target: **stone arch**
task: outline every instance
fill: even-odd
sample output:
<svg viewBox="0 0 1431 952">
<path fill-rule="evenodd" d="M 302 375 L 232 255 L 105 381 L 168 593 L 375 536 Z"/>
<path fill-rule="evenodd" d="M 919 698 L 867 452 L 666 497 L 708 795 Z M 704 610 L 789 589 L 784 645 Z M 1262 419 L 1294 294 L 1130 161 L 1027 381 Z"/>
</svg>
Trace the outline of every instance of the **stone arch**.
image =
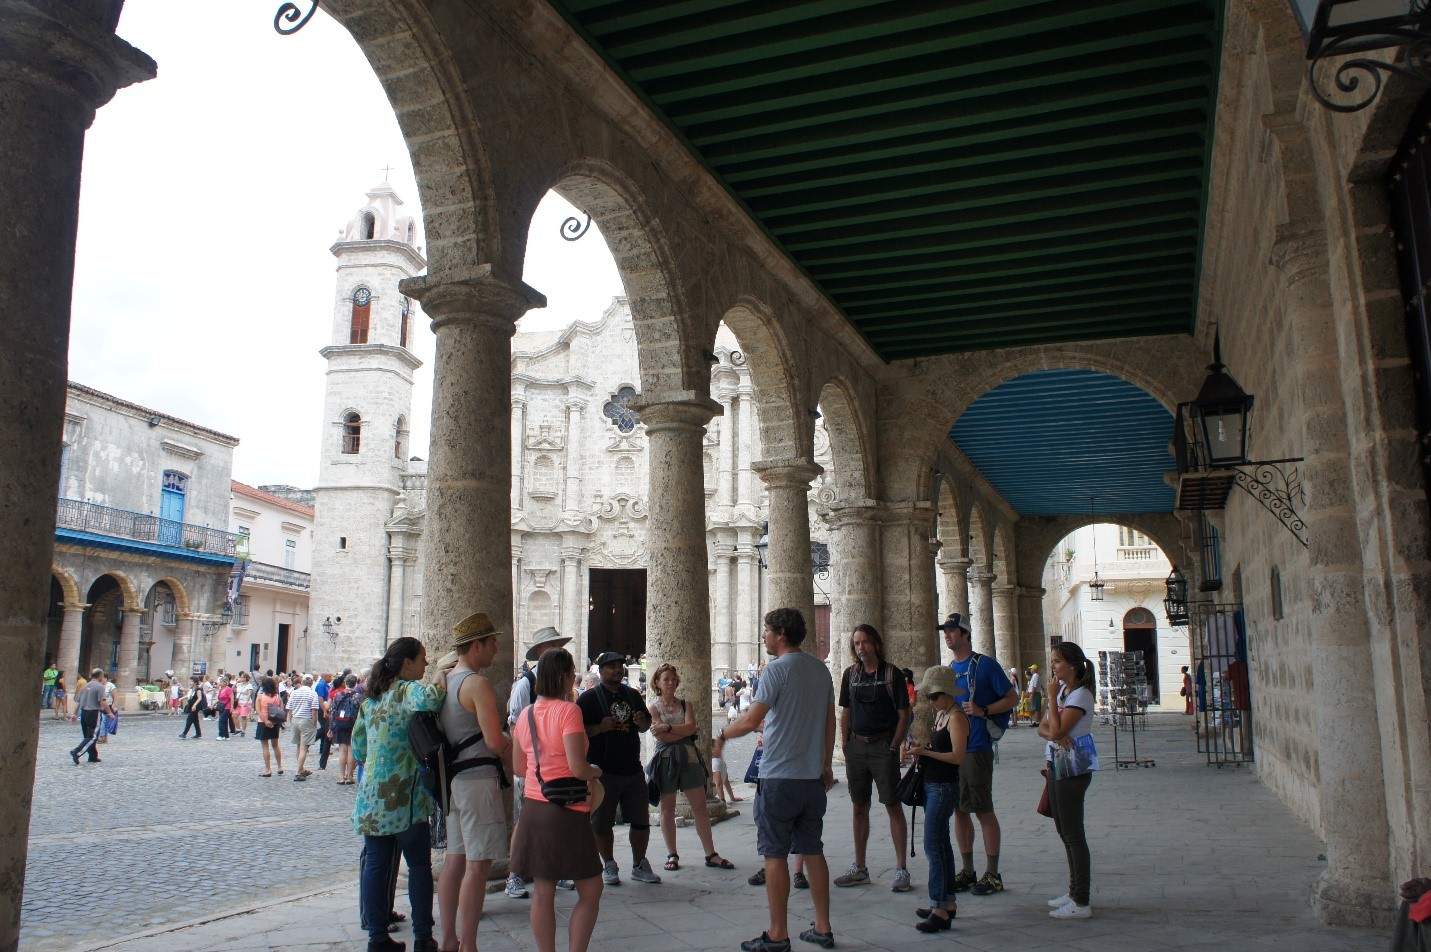
<svg viewBox="0 0 1431 952">
<path fill-rule="evenodd" d="M 830 442 L 834 487 L 839 501 L 875 498 L 877 490 L 873 464 L 873 442 L 868 423 L 852 398 L 850 386 L 842 378 L 831 378 L 819 391 L 819 407 Z"/>
<path fill-rule="evenodd" d="M 81 601 L 78 583 L 74 575 L 56 563 L 52 563 L 51 574 L 60 586 L 66 604 L 79 604 Z"/>
<path fill-rule="evenodd" d="M 1001 584 L 1011 584 L 1014 577 L 1014 562 L 1015 550 L 1012 529 L 1009 523 L 1001 520 L 992 528 L 992 570 Z"/>
<path fill-rule="evenodd" d="M 941 544 L 940 557 L 952 559 L 968 557 L 969 545 L 969 534 L 967 526 L 968 514 L 963 502 L 966 491 L 947 476 L 937 473 L 935 502 L 936 520 L 936 535 Z"/>
<path fill-rule="evenodd" d="M 764 305 L 750 298 L 742 298 L 724 312 L 721 320 L 737 339 L 745 365 L 750 369 L 756 407 L 762 454 L 768 460 L 810 458 L 813 453 L 813 406 L 805 407 L 800 395 L 799 379 L 792 356 L 793 351 L 779 323 Z"/>
<path fill-rule="evenodd" d="M 1042 585 L 1043 567 L 1059 542 L 1070 533 L 1092 524 L 1112 524 L 1129 527 L 1143 533 L 1157 545 L 1174 565 L 1187 569 L 1187 552 L 1184 545 L 1182 524 L 1173 513 L 1101 513 L 1072 515 L 1023 517 L 1019 520 L 1015 554 L 1018 584 L 1032 588 Z"/>
<path fill-rule="evenodd" d="M 348 30 L 371 65 L 392 106 L 410 153 L 423 214 L 427 258 L 431 274 L 460 273 L 485 262 L 499 260 L 504 252 L 489 161 L 462 77 L 426 6 L 418 0 L 325 0 L 322 8 Z"/>
<path fill-rule="evenodd" d="M 157 586 L 161 584 L 165 585 L 173 595 L 175 600 L 177 613 L 182 616 L 191 612 L 190 598 L 183 584 L 176 578 L 172 576 L 164 576 L 155 581 L 145 599 L 145 604 L 147 605 Z"/>
<path fill-rule="evenodd" d="M 605 162 L 583 160 L 561 169 L 550 188 L 590 217 L 607 243 L 621 278 L 631 312 L 637 347 L 643 400 L 688 391 L 704 394 L 709 390 L 708 367 L 687 333 L 683 317 L 689 314 L 664 229 L 637 188 L 621 172 Z"/>
<path fill-rule="evenodd" d="M 124 572 L 112 569 L 108 569 L 96 574 L 85 588 L 87 600 L 89 591 L 93 589 L 96 583 L 106 576 L 113 578 L 117 584 L 121 594 L 121 606 L 126 610 L 138 611 L 143 607 L 138 595 L 138 588 L 133 580 Z"/>
<path fill-rule="evenodd" d="M 995 525 L 992 515 L 986 511 L 984 506 L 978 502 L 971 499 L 966 501 L 967 513 L 965 523 L 968 536 L 968 556 L 972 561 L 971 571 L 992 572 L 994 567 L 994 543 Z"/>
</svg>

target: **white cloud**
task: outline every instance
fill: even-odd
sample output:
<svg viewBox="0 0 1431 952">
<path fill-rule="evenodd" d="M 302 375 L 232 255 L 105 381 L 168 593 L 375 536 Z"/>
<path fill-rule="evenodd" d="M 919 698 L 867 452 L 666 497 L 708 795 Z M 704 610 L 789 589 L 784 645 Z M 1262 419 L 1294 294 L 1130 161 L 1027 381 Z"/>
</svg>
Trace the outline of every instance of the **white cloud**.
<svg viewBox="0 0 1431 952">
<path fill-rule="evenodd" d="M 234 476 L 249 483 L 276 482 L 310 485 L 316 480 L 325 365 L 317 350 L 329 342 L 335 262 L 327 249 L 387 164 L 393 166 L 390 180 L 413 214 L 420 215 L 410 162 L 391 107 L 364 57 L 347 32 L 321 12 L 297 35 L 280 38 L 270 25 L 278 3 L 202 4 L 132 0 L 125 5 L 119 34 L 159 62 L 159 78 L 122 91 L 100 111 L 86 141 L 70 349 L 70 379 L 240 437 Z M 549 298 L 549 307 L 524 319 L 522 329 L 542 329 L 596 316 L 621 289 L 614 265 L 596 229 L 577 243 L 562 241 L 557 229 L 572 207 L 550 194 L 534 216 L 524 278 Z M 420 456 L 428 440 L 433 337 L 424 325 L 415 336 L 414 350 L 424 362 L 415 388 L 412 445 Z"/>
</svg>

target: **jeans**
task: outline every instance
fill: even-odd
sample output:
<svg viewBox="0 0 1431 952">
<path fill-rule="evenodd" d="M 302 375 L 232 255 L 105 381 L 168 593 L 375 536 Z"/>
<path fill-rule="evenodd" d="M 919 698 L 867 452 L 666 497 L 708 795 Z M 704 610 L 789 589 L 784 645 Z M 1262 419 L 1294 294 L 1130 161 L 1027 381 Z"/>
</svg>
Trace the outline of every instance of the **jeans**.
<svg viewBox="0 0 1431 952">
<path fill-rule="evenodd" d="M 79 716 L 83 739 L 80 745 L 73 749 L 72 753 L 76 756 L 87 753 L 89 762 L 99 762 L 99 758 L 96 748 L 96 729 L 101 712 L 97 710 L 81 710 Z"/>
<path fill-rule="evenodd" d="M 228 738 L 232 729 L 232 716 L 229 709 L 221 707 L 218 716 L 218 736 L 221 738 Z"/>
<path fill-rule="evenodd" d="M 1064 844 L 1068 860 L 1070 876 L 1068 893 L 1074 903 L 1085 906 L 1089 904 L 1091 877 L 1091 860 L 1084 827 L 1084 800 L 1093 775 L 1089 773 L 1055 781 L 1050 768 L 1048 782 L 1049 788 L 1049 804 L 1058 833 Z"/>
<path fill-rule="evenodd" d="M 52 706 L 55 688 L 54 685 L 44 685 L 42 688 L 41 703 L 41 710 L 49 710 Z"/>
<path fill-rule="evenodd" d="M 928 888 L 932 908 L 942 908 L 955 897 L 951 885 L 956 873 L 955 859 L 950 837 L 950 821 L 959 797 L 958 783 L 930 783 L 926 781 L 924 788 L 925 795 L 924 848 L 929 865 Z"/>
<path fill-rule="evenodd" d="M 361 913 L 365 919 L 370 941 L 378 941 L 386 937 L 391 907 L 389 884 L 396 866 L 399 850 L 408 867 L 408 892 L 413 932 L 416 939 L 431 938 L 433 927 L 433 902 L 434 886 L 431 865 L 430 826 L 425 820 L 398 834 L 383 836 L 365 836 L 360 887 Z"/>
<path fill-rule="evenodd" d="M 318 721 L 319 753 L 319 770 L 325 770 L 331 754 L 332 742 L 330 735 L 330 726 L 327 719 L 320 717 Z"/>
</svg>

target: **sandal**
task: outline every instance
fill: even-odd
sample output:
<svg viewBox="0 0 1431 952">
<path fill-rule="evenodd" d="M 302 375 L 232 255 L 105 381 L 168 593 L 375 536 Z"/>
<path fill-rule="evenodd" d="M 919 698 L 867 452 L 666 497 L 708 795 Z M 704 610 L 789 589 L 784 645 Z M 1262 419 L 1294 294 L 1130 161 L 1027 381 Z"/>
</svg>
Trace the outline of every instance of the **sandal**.
<svg viewBox="0 0 1431 952">
<path fill-rule="evenodd" d="M 705 857 L 705 867 L 716 868 L 726 870 L 734 870 L 736 867 L 728 860 L 720 856 L 719 853 L 712 853 Z"/>
<path fill-rule="evenodd" d="M 264 772 L 266 773 L 260 773 L 259 776 L 262 777 L 271 777 L 273 773 L 269 772 Z"/>
<path fill-rule="evenodd" d="M 663 868 L 667 871 L 675 871 L 679 869 L 679 856 L 675 853 L 669 853 Z"/>
</svg>

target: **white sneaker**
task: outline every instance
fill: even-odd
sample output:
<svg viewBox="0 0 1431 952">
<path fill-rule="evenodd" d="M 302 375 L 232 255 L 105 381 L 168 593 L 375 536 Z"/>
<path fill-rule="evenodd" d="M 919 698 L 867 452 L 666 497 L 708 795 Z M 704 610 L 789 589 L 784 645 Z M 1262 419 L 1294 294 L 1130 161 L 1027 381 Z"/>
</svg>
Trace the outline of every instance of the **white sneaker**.
<svg viewBox="0 0 1431 952">
<path fill-rule="evenodd" d="M 1048 900 L 1047 904 L 1050 909 L 1057 909 L 1072 902 L 1070 895 L 1067 893 L 1053 899 Z"/>
<path fill-rule="evenodd" d="M 507 880 L 505 891 L 506 896 L 515 899 L 527 899 L 529 894 L 521 877 L 514 875 L 510 875 Z"/>
<path fill-rule="evenodd" d="M 892 891 L 897 893 L 908 892 L 912 890 L 910 875 L 907 869 L 897 869 L 895 873 L 892 887 Z"/>
<path fill-rule="evenodd" d="M 1079 905 L 1070 901 L 1067 905 L 1051 910 L 1049 916 L 1056 919 L 1089 919 L 1092 914 L 1091 905 Z"/>
<path fill-rule="evenodd" d="M 648 859 L 643 858 L 641 862 L 633 865 L 631 873 L 631 878 L 642 883 L 653 884 L 661 884 L 661 877 L 652 870 Z"/>
<path fill-rule="evenodd" d="M 619 866 L 613 861 L 608 861 L 603 864 L 602 879 L 605 886 L 619 886 L 621 882 L 619 874 Z"/>
<path fill-rule="evenodd" d="M 557 888 L 559 888 L 570 891 L 576 888 L 574 880 L 568 879 L 559 879 L 556 883 Z"/>
</svg>

